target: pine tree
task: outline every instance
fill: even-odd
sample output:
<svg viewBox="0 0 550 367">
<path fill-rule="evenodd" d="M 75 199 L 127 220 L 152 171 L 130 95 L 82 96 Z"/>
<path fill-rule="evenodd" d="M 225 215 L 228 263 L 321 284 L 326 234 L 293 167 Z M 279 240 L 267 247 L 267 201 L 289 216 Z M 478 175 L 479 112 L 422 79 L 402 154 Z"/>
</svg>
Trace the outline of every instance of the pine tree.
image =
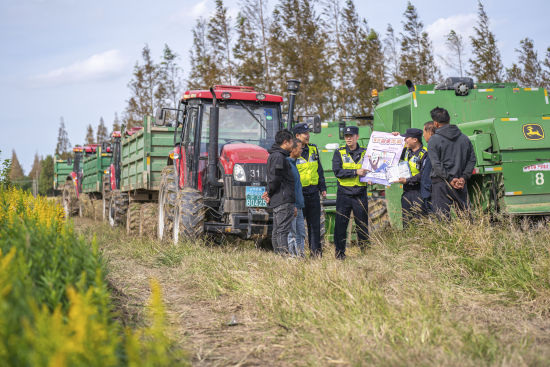
<svg viewBox="0 0 550 367">
<path fill-rule="evenodd" d="M 103 117 L 100 117 L 100 121 L 97 128 L 97 133 L 96 142 L 99 144 L 109 141 L 109 136 L 108 131 L 105 125 Z"/>
<path fill-rule="evenodd" d="M 459 75 L 464 77 L 464 59 L 465 49 L 462 36 L 458 34 L 452 29 L 446 37 L 446 45 L 449 52 L 450 56 L 446 57 L 442 57 L 443 62 L 451 69 Z"/>
<path fill-rule="evenodd" d="M 41 166 L 42 168 L 39 176 L 38 183 L 38 190 L 39 194 L 44 195 L 48 195 L 52 193 L 53 189 L 54 167 L 54 161 L 52 156 L 48 154 L 41 162 Z"/>
<path fill-rule="evenodd" d="M 117 112 L 115 112 L 114 117 L 112 128 L 112 131 L 121 131 L 121 123 Z"/>
<path fill-rule="evenodd" d="M 129 82 L 128 86 L 132 93 L 127 105 L 125 113 L 125 123 L 128 128 L 141 125 L 144 117 L 153 115 L 155 110 L 162 106 L 161 98 L 162 92 L 159 92 L 160 82 L 160 66 L 154 62 L 148 45 L 145 45 L 142 51 L 143 64 L 141 66 L 137 61 L 134 67 L 133 79 Z"/>
<path fill-rule="evenodd" d="M 399 49 L 400 40 L 395 36 L 394 30 L 391 24 L 388 24 L 386 32 L 386 36 L 384 40 L 384 57 L 386 65 L 386 84 L 391 85 L 399 84 L 398 83 L 400 66 L 401 62 L 400 56 Z"/>
<path fill-rule="evenodd" d="M 199 17 L 192 32 L 193 34 L 193 44 L 190 53 L 191 68 L 188 83 L 188 89 L 204 89 L 219 83 L 219 77 L 220 71 L 213 58 L 209 44 L 206 37 L 207 31 L 207 24 L 205 19 Z"/>
<path fill-rule="evenodd" d="M 518 64 L 513 64 L 511 68 L 506 68 L 507 78 L 510 81 L 516 82 L 524 87 L 536 86 L 536 87 L 544 85 L 543 78 L 543 72 L 541 64 L 538 58 L 538 54 L 534 47 L 533 40 L 526 38 L 520 41 L 521 49 L 515 49 L 516 53 L 518 53 Z"/>
<path fill-rule="evenodd" d="M 40 175 L 41 167 L 41 163 L 42 159 L 39 157 L 38 153 L 35 153 L 33 164 L 29 173 L 29 177 L 32 179 L 38 179 Z"/>
<path fill-rule="evenodd" d="M 58 135 L 56 147 L 55 154 L 63 159 L 67 159 L 70 154 L 71 145 L 68 136 L 65 125 L 64 118 L 60 116 L 60 125 L 58 131 Z"/>
<path fill-rule="evenodd" d="M 174 53 L 166 43 L 163 50 L 163 56 L 160 65 L 160 83 L 162 87 L 163 95 L 159 93 L 158 98 L 163 99 L 162 103 L 164 107 L 177 108 L 181 97 L 183 87 L 182 82 L 182 68 L 176 63 L 179 58 L 178 54 Z"/>
<path fill-rule="evenodd" d="M 94 133 L 93 128 L 91 124 L 89 124 L 87 128 L 86 137 L 85 136 L 85 141 L 87 145 L 94 144 Z"/>
<path fill-rule="evenodd" d="M 469 59 L 470 67 L 470 75 L 474 77 L 478 82 L 501 83 L 503 78 L 502 75 L 503 66 L 500 53 L 496 44 L 496 40 L 494 34 L 490 31 L 489 24 L 489 20 L 482 3 L 478 0 L 478 25 L 474 27 L 475 35 L 470 38 L 472 47 L 473 58 Z"/>
<path fill-rule="evenodd" d="M 331 82 L 332 76 L 330 65 L 326 62 L 328 55 L 326 44 L 327 35 L 320 26 L 320 18 L 316 13 L 313 4 L 310 0 L 280 0 L 279 5 L 275 7 L 270 33 L 271 34 L 270 43 L 275 89 L 283 91 L 287 89 L 286 80 L 293 78 L 299 78 L 302 82 L 300 88 L 301 92 L 298 96 L 297 112 L 319 113 L 323 119 L 330 115 L 331 110 L 329 101 L 333 91 Z"/>
<path fill-rule="evenodd" d="M 359 95 L 357 109 L 357 113 L 363 115 L 372 113 L 372 106 L 371 93 L 372 89 L 383 90 L 384 88 L 385 70 L 383 48 L 382 42 L 379 36 L 374 30 L 369 28 L 365 20 L 363 20 L 361 28 L 364 35 L 360 43 L 359 54 L 355 60 L 356 70 L 354 77 L 354 92 Z"/>
<path fill-rule="evenodd" d="M 9 178 L 12 183 L 16 184 L 19 182 L 20 185 L 22 179 L 23 181 L 25 178 L 24 172 L 20 163 L 17 157 L 15 150 L 12 150 L 11 166 L 10 167 Z"/>
<path fill-rule="evenodd" d="M 401 33 L 401 62 L 398 80 L 402 84 L 408 79 L 421 84 L 435 83 L 439 77 L 439 71 L 435 63 L 432 51 L 432 45 L 427 33 L 424 30 L 424 25 L 420 20 L 416 9 L 409 1 L 404 15 L 405 19 L 403 23 L 403 33 Z"/>
<path fill-rule="evenodd" d="M 215 0 L 216 11 L 210 19 L 208 23 L 208 30 L 207 39 L 210 44 L 214 63 L 221 65 L 219 77 L 220 77 L 220 82 L 231 85 L 233 84 L 233 64 L 231 56 L 231 18 L 227 13 L 227 9 L 224 5 L 223 0 Z"/>
<path fill-rule="evenodd" d="M 258 90 L 265 90 L 265 77 L 266 73 L 262 49 L 261 49 L 257 34 L 254 31 L 249 19 L 239 13 L 237 19 L 237 28 L 238 38 L 233 49 L 233 58 L 239 62 L 235 67 L 235 76 L 239 84 L 253 86 Z"/>
</svg>

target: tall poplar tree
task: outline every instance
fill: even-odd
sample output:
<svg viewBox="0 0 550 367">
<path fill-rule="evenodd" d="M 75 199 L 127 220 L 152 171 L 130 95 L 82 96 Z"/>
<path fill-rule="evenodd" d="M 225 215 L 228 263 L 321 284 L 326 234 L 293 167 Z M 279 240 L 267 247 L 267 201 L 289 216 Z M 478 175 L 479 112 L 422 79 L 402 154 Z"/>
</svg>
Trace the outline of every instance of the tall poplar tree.
<svg viewBox="0 0 550 367">
<path fill-rule="evenodd" d="M 12 150 L 11 167 L 10 166 L 9 178 L 12 183 L 16 183 L 21 180 L 25 179 L 25 177 L 23 169 L 17 157 L 15 150 Z"/>
<path fill-rule="evenodd" d="M 550 89 L 550 47 L 548 47 L 545 54 L 545 58 L 542 63 L 542 83 L 545 88 Z"/>
<path fill-rule="evenodd" d="M 38 154 L 39 153 L 35 153 L 33 164 L 29 173 L 29 177 L 32 179 L 38 179 L 40 175 L 41 167 L 41 161 L 42 161 Z"/>
<path fill-rule="evenodd" d="M 474 27 L 475 35 L 470 37 L 473 57 L 469 59 L 470 67 L 470 75 L 474 77 L 477 82 L 481 82 L 498 83 L 502 82 L 504 68 L 501 59 L 500 51 L 497 46 L 495 36 L 491 31 L 489 27 L 489 19 L 482 3 L 478 0 L 478 25 Z"/>
<path fill-rule="evenodd" d="M 125 123 L 128 128 L 141 125 L 144 117 L 148 115 L 152 116 L 155 110 L 162 106 L 162 94 L 159 90 L 160 85 L 160 69 L 159 65 L 155 63 L 151 55 L 150 48 L 146 44 L 142 50 L 143 65 L 136 62 L 134 67 L 133 78 L 127 85 L 131 91 L 131 96 L 127 103 L 125 114 Z"/>
<path fill-rule="evenodd" d="M 286 80 L 296 77 L 302 81 L 298 98 L 297 110 L 298 114 L 303 112 L 308 113 L 319 113 L 323 119 L 330 115 L 330 97 L 333 92 L 331 83 L 332 75 L 330 66 L 326 61 L 328 57 L 326 44 L 327 36 L 324 30 L 320 27 L 321 21 L 315 10 L 314 5 L 310 0 L 280 0 L 273 13 L 270 43 L 275 89 L 281 91 L 287 91 Z"/>
<path fill-rule="evenodd" d="M 53 189 L 54 167 L 54 163 L 52 155 L 47 155 L 41 162 L 41 169 L 38 181 L 38 190 L 39 194 L 44 195 L 48 195 L 52 193 Z"/>
<path fill-rule="evenodd" d="M 86 133 L 85 142 L 87 145 L 92 144 L 94 144 L 94 133 L 93 128 L 91 124 L 90 123 L 87 127 Z"/>
<path fill-rule="evenodd" d="M 419 17 L 416 9 L 409 0 L 404 16 L 405 20 L 403 23 L 403 33 L 401 33 L 401 61 L 399 75 L 398 79 L 399 83 L 404 83 L 408 78 L 415 83 L 425 84 L 437 82 L 440 77 L 440 74 L 433 57 L 432 44 L 427 34 L 424 30 L 424 26 Z"/>
<path fill-rule="evenodd" d="M 543 72 L 541 64 L 538 58 L 538 54 L 534 47 L 533 40 L 526 38 L 520 41 L 520 48 L 514 51 L 518 54 L 518 64 L 514 63 L 511 67 L 506 69 L 507 75 L 507 79 L 510 81 L 516 82 L 524 87 L 528 87 L 533 86 L 538 87 L 543 85 Z"/>
<path fill-rule="evenodd" d="M 392 86 L 398 84 L 400 65 L 401 65 L 400 52 L 400 42 L 399 38 L 395 34 L 395 32 L 391 24 L 388 24 L 386 31 L 386 35 L 384 39 L 384 56 L 386 67 L 386 84 Z"/>
<path fill-rule="evenodd" d="M 443 62 L 458 75 L 462 77 L 465 73 L 464 66 L 465 48 L 462 36 L 457 33 L 453 29 L 447 34 L 445 43 L 450 55 L 446 57 L 442 57 Z"/>
<path fill-rule="evenodd" d="M 104 142 L 109 141 L 109 135 L 108 130 L 105 125 L 103 117 L 100 117 L 100 120 L 97 128 L 96 135 L 96 141 L 99 145 L 100 144 Z"/>
<path fill-rule="evenodd" d="M 198 18 L 192 32 L 193 36 L 193 43 L 190 52 L 190 58 L 191 66 L 188 84 L 188 88 L 191 89 L 207 88 L 215 84 L 219 84 L 219 77 L 220 71 L 212 54 L 210 45 L 207 39 L 207 23 L 205 19 Z"/>
<path fill-rule="evenodd" d="M 56 145 L 55 154 L 63 159 L 67 159 L 70 154 L 70 150 L 71 148 L 70 143 L 66 129 L 64 119 L 63 117 L 60 117 L 60 123 L 58 131 L 57 143 Z"/>
<path fill-rule="evenodd" d="M 121 122 L 120 120 L 117 112 L 115 112 L 114 117 L 114 118 L 112 126 L 112 131 L 121 131 Z"/>
<path fill-rule="evenodd" d="M 182 80 L 182 70 L 177 62 L 179 58 L 178 54 L 174 53 L 167 44 L 165 44 L 162 59 L 160 65 L 160 83 L 162 87 L 163 96 L 159 96 L 164 100 L 162 102 L 164 107 L 177 108 L 182 92 L 183 87 Z"/>
<path fill-rule="evenodd" d="M 240 12 L 237 24 L 238 39 L 233 49 L 234 58 L 238 63 L 235 72 L 236 77 L 241 84 L 249 84 L 255 86 L 258 90 L 271 91 L 272 83 L 270 71 L 269 48 L 270 26 L 271 20 L 268 15 L 267 10 L 268 0 L 242 0 L 240 3 Z M 261 71 L 262 80 L 260 81 L 258 76 Z M 251 80 L 255 82 L 246 82 L 246 80 Z M 244 46 L 240 46 L 242 40 Z"/>
<path fill-rule="evenodd" d="M 207 39 L 211 46 L 211 52 L 215 63 L 220 66 L 220 83 L 229 84 L 233 84 L 233 63 L 231 55 L 232 26 L 231 22 L 231 18 L 227 13 L 227 9 L 224 5 L 223 0 L 216 0 L 215 3 L 216 10 L 208 22 L 208 28 Z"/>
</svg>

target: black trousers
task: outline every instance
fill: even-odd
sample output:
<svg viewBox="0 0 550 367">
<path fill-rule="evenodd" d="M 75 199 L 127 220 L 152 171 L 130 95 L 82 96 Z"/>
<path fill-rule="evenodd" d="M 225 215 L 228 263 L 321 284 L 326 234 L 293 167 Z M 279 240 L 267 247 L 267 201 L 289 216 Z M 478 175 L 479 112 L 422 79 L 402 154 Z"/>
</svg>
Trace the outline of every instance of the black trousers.
<svg viewBox="0 0 550 367">
<path fill-rule="evenodd" d="M 423 201 L 420 192 L 420 188 L 416 190 L 414 189 L 404 191 L 401 199 L 402 211 L 403 227 L 407 226 L 409 221 L 413 218 L 417 217 L 423 214 Z"/>
<path fill-rule="evenodd" d="M 454 204 L 458 210 L 464 211 L 469 209 L 468 193 L 466 188 L 459 190 L 453 188 L 447 181 L 441 180 L 433 180 L 432 183 L 432 196 L 431 196 L 434 213 L 439 216 L 450 220 L 450 214 L 451 208 Z"/>
<path fill-rule="evenodd" d="M 347 229 L 352 210 L 355 220 L 358 241 L 360 246 L 363 247 L 368 244 L 368 198 L 366 193 L 354 196 L 340 193 L 338 193 L 336 203 L 336 213 L 334 233 L 335 251 L 336 258 L 341 258 L 345 257 Z"/>
<path fill-rule="evenodd" d="M 308 241 L 311 255 L 315 256 L 318 255 L 322 255 L 322 249 L 320 231 L 321 207 L 320 200 L 320 196 L 318 192 L 315 193 L 310 195 L 304 195 L 304 202 L 305 206 L 303 210 L 304 219 L 308 222 L 307 223 Z"/>
</svg>

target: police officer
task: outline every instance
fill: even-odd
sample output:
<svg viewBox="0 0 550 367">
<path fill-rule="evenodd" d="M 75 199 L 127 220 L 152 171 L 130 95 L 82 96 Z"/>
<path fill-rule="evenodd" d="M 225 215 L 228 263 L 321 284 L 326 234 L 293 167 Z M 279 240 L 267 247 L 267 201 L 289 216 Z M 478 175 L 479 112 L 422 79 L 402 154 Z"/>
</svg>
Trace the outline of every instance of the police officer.
<svg viewBox="0 0 550 367">
<path fill-rule="evenodd" d="M 344 129 L 345 142 L 347 143 L 335 151 L 332 161 L 332 168 L 334 173 L 338 180 L 338 185 L 336 205 L 336 213 L 334 235 L 335 249 L 336 247 L 335 255 L 337 259 L 345 259 L 347 227 L 349 222 L 349 217 L 352 211 L 354 216 L 357 230 L 357 236 L 360 247 L 366 246 L 368 241 L 368 201 L 366 189 L 366 183 L 360 181 L 360 177 L 365 176 L 367 172 L 362 166 L 363 160 L 365 155 L 366 149 L 358 145 L 359 131 L 358 127 L 354 126 L 349 126 Z"/>
<path fill-rule="evenodd" d="M 299 172 L 304 200 L 304 205 L 303 213 L 304 217 L 307 222 L 308 239 L 310 250 L 312 256 L 318 256 L 322 255 L 322 250 L 320 224 L 321 212 L 320 195 L 326 198 L 326 187 L 323 169 L 319 158 L 319 154 L 317 146 L 309 143 L 310 136 L 308 123 L 299 123 L 294 126 L 293 133 L 302 143 L 302 153 L 296 162 L 296 166 Z"/>
<path fill-rule="evenodd" d="M 421 194 L 421 176 L 420 172 L 423 164 L 427 156 L 427 148 L 423 146 L 422 142 L 423 130 L 415 128 L 408 128 L 405 134 L 400 135 L 405 138 L 406 148 L 404 152 L 404 160 L 408 162 L 411 173 L 411 178 L 400 178 L 399 181 L 403 186 L 403 194 L 401 199 L 403 220 L 403 226 L 407 225 L 411 218 L 422 214 L 423 200 Z"/>
</svg>

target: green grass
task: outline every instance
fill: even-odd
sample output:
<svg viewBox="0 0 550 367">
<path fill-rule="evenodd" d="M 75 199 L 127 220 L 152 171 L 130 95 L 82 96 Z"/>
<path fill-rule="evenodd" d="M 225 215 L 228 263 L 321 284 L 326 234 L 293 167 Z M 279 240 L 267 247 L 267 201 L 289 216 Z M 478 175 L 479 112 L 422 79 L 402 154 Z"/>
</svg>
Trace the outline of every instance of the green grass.
<svg viewBox="0 0 550 367">
<path fill-rule="evenodd" d="M 181 281 L 192 285 L 204 301 L 225 297 L 238 301 L 256 318 L 280 327 L 281 334 L 291 335 L 290 341 L 306 352 L 306 359 L 295 362 L 302 365 L 445 365 L 468 366 L 491 365 L 547 365 L 550 358 L 550 341 L 545 330 L 550 328 L 548 313 L 550 302 L 550 229 L 545 223 L 522 232 L 514 223 L 505 221 L 492 225 L 485 216 L 476 216 L 472 222 L 463 218 L 445 224 L 431 221 L 417 222 L 405 232 L 390 229 L 373 237 L 373 247 L 363 255 L 353 246 L 345 263 L 334 260 L 332 245 L 325 249 L 325 256 L 320 260 L 289 259 L 256 249 L 248 242 L 236 241 L 213 247 L 200 241 L 174 246 L 144 239 L 126 239 L 122 232 L 106 229 L 96 238 L 100 247 L 175 272 Z"/>
</svg>

